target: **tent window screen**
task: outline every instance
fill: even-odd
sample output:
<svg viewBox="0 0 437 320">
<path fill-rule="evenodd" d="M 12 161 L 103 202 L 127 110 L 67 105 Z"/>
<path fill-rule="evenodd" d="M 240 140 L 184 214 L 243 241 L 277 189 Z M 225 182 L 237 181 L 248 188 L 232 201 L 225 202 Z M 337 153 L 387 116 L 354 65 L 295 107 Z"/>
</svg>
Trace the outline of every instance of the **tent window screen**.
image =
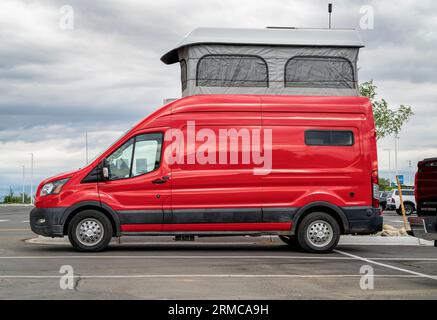
<svg viewBox="0 0 437 320">
<path fill-rule="evenodd" d="M 180 62 L 181 72 L 181 78 L 182 90 L 185 90 L 187 87 L 187 65 L 185 60 L 181 60 Z"/>
<path fill-rule="evenodd" d="M 268 87 L 268 68 L 266 62 L 261 58 L 257 56 L 243 55 L 208 55 L 201 58 L 198 63 L 197 68 L 196 85 L 199 86 L 222 87 Z"/>
<path fill-rule="evenodd" d="M 354 143 L 354 137 L 352 131 L 321 130 L 309 130 L 305 132 L 305 144 L 311 146 L 352 146 Z"/>
<path fill-rule="evenodd" d="M 299 56 L 289 59 L 285 66 L 285 74 L 284 83 L 285 87 L 306 87 L 329 88 L 356 88 L 356 83 L 352 63 L 347 59 L 340 57 L 327 57 L 305 56 Z"/>
</svg>

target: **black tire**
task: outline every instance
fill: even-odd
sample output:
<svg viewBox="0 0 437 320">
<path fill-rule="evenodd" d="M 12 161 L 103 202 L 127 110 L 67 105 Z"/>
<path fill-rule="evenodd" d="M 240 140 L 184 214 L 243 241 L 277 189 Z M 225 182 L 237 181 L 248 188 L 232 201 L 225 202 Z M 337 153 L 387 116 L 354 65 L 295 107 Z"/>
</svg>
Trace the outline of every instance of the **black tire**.
<svg viewBox="0 0 437 320">
<path fill-rule="evenodd" d="M 92 210 L 86 210 L 81 212 L 80 212 L 73 217 L 68 226 L 68 237 L 70 242 L 75 250 L 82 252 L 96 252 L 105 250 L 111 240 L 113 232 L 111 223 L 107 216 L 102 213 L 98 211 Z M 97 238 L 94 245 L 91 241 L 89 244 L 84 244 L 85 240 L 81 240 L 78 235 L 78 226 L 86 222 L 92 223 L 91 228 L 92 228 L 94 224 L 96 232 L 95 233 Z M 97 236 L 100 234 L 102 236 Z"/>
<path fill-rule="evenodd" d="M 332 251 L 337 245 L 339 240 L 341 231 L 339 226 L 336 220 L 330 215 L 324 212 L 312 212 L 303 218 L 302 222 L 299 224 L 297 232 L 297 239 L 299 244 L 302 249 L 308 252 L 315 253 L 328 253 Z M 315 223 L 319 225 L 319 227 L 326 229 L 328 239 L 326 239 L 326 244 L 320 243 L 320 245 L 315 245 L 316 240 L 322 240 L 318 237 L 310 238 L 309 231 L 310 228 L 316 228 Z"/>
<path fill-rule="evenodd" d="M 280 240 L 284 242 L 286 244 L 292 247 L 296 247 L 298 246 L 298 242 L 296 236 L 289 236 L 279 235 Z"/>
<path fill-rule="evenodd" d="M 404 203 L 405 214 L 408 216 L 411 216 L 409 215 L 413 214 L 414 210 L 414 206 L 412 204 L 408 203 Z"/>
<path fill-rule="evenodd" d="M 402 215 L 402 210 L 400 209 L 396 209 L 396 212 L 398 215 Z"/>
</svg>

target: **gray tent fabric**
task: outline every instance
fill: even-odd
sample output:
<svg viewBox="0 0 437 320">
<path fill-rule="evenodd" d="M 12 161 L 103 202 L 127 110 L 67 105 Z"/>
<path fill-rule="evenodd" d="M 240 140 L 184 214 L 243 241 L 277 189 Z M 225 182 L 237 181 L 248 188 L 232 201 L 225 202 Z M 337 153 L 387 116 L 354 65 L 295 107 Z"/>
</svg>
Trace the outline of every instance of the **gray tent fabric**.
<svg viewBox="0 0 437 320">
<path fill-rule="evenodd" d="M 190 33 L 179 43 L 160 58 L 166 64 L 180 62 L 181 74 L 182 95 L 187 96 L 199 94 L 259 94 L 353 96 L 358 95 L 357 63 L 359 50 L 363 45 L 356 31 L 348 29 L 305 29 L 283 28 L 250 29 L 244 28 L 197 28 Z"/>
<path fill-rule="evenodd" d="M 186 67 L 186 86 L 182 83 L 184 88 L 182 92 L 183 96 L 199 94 L 272 94 L 309 95 L 358 96 L 357 85 L 357 71 L 358 47 L 316 47 L 249 45 L 208 44 L 198 44 L 183 47 L 178 50 L 178 56 Z M 181 71 L 185 68 L 181 66 Z"/>
<path fill-rule="evenodd" d="M 182 91 L 184 91 L 186 89 L 187 85 L 187 65 L 185 60 L 181 60 L 180 62 L 181 72 L 181 81 Z"/>
</svg>

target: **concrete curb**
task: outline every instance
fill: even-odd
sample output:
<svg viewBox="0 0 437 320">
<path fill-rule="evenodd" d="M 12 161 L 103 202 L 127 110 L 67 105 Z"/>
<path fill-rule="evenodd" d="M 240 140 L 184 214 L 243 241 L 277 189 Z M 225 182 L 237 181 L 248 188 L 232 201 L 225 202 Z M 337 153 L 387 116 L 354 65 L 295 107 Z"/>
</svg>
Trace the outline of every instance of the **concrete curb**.
<svg viewBox="0 0 437 320">
<path fill-rule="evenodd" d="M 434 245 L 433 241 L 429 241 L 422 239 L 410 236 L 395 236 L 391 237 L 375 236 L 360 236 L 346 235 L 341 237 L 339 244 L 342 245 L 396 245 L 419 246 L 432 246 Z"/>
<path fill-rule="evenodd" d="M 361 236 L 345 235 L 340 237 L 339 245 L 387 245 L 423 246 L 432 246 L 434 245 L 433 241 L 429 241 L 409 236 L 382 237 L 380 236 Z M 256 242 L 251 241 L 249 242 L 245 241 L 237 242 L 233 241 L 229 242 L 224 241 L 220 242 L 215 242 L 205 241 L 202 239 L 197 239 L 193 242 L 146 242 L 123 242 L 123 239 L 129 238 L 131 237 L 125 237 L 121 239 L 121 243 L 128 244 L 168 244 L 172 243 L 179 244 L 207 244 L 211 245 L 232 244 L 255 244 Z M 68 237 L 60 238 L 54 238 L 39 236 L 38 237 L 26 240 L 24 241 L 27 243 L 34 244 L 57 245 L 69 245 Z M 273 242 L 283 243 L 278 238 L 272 236 Z M 116 244 L 119 243 L 117 239 L 113 239 L 111 243 Z"/>
</svg>

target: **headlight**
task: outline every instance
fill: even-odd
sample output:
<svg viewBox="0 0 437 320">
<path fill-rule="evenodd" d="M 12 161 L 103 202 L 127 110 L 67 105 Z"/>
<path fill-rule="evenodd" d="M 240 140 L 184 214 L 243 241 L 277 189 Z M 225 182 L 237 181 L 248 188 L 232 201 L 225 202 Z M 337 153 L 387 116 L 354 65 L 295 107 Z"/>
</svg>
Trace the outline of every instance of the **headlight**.
<svg viewBox="0 0 437 320">
<path fill-rule="evenodd" d="M 61 190 L 63 186 L 69 179 L 70 178 L 66 178 L 66 179 L 59 180 L 51 182 L 46 184 L 42 187 L 40 192 L 40 196 L 43 196 L 53 194 L 58 194 Z"/>
</svg>

